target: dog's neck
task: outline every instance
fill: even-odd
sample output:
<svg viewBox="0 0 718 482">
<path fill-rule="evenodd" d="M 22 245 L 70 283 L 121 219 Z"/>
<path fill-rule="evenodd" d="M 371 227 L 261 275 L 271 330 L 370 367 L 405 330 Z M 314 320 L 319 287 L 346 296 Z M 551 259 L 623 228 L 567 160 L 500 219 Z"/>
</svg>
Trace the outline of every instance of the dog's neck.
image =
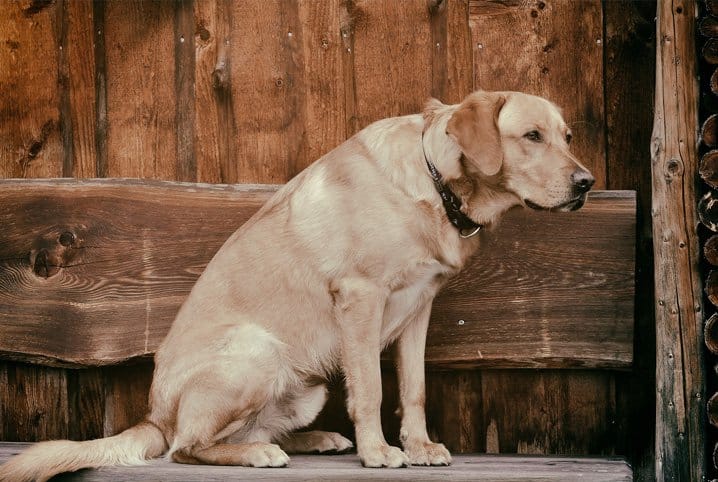
<svg viewBox="0 0 718 482">
<path fill-rule="evenodd" d="M 496 221 L 498 217 L 512 207 L 521 204 L 519 198 L 501 188 L 502 178 L 501 172 L 495 176 L 467 175 L 467 161 L 457 144 L 446 133 L 446 123 L 450 115 L 446 115 L 453 106 L 445 106 L 447 112 L 441 116 L 437 116 L 427 123 L 423 135 L 422 141 L 427 156 L 435 165 L 447 186 L 461 199 L 463 206 L 462 211 L 472 220 L 481 225 L 489 225 Z"/>
<path fill-rule="evenodd" d="M 521 204 L 519 198 L 514 195 L 499 188 L 501 182 L 500 175 L 489 178 L 471 178 L 465 175 L 448 182 L 449 187 L 461 198 L 464 205 L 464 212 L 477 223 L 487 226 L 492 224 L 504 213 L 511 208 Z"/>
</svg>

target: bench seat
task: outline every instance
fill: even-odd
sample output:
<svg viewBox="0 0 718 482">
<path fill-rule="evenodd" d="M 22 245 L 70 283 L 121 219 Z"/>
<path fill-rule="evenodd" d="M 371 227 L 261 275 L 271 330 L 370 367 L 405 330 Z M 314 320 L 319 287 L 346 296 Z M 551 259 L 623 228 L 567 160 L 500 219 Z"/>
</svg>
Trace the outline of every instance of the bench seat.
<svg viewBox="0 0 718 482">
<path fill-rule="evenodd" d="M 378 469 L 362 468 L 356 454 L 339 455 L 293 455 L 288 468 L 264 469 L 237 467 L 181 465 L 161 459 L 154 460 L 144 466 L 103 468 L 95 470 L 86 470 L 54 477 L 53 481 L 157 481 L 214 481 L 223 482 L 227 480 L 305 481 L 402 480 L 419 482 L 433 480 L 452 481 L 533 481 L 540 480 L 573 482 L 577 480 L 589 482 L 633 481 L 631 466 L 622 458 L 614 458 L 539 456 L 473 455 L 454 455 L 453 465 L 449 467 L 413 467 L 401 469 Z M 0 443 L 0 463 L 29 446 L 29 443 Z"/>
</svg>

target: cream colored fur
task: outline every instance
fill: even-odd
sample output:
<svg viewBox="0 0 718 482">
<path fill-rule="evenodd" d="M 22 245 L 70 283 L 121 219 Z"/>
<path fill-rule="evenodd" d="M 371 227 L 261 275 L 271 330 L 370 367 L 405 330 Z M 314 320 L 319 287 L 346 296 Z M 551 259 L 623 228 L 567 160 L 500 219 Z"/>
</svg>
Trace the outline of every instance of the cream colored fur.
<svg viewBox="0 0 718 482">
<path fill-rule="evenodd" d="M 325 377 L 340 370 L 346 379 L 349 413 L 354 423 L 358 455 L 365 466 L 447 465 L 452 459 L 445 447 L 428 439 L 424 411 L 424 346 L 433 297 L 450 276 L 457 274 L 479 246 L 481 236 L 463 240 L 448 220 L 423 159 L 422 144 L 448 183 L 463 199 L 465 212 L 478 223 L 493 224 L 508 208 L 528 202 L 531 206 L 564 210 L 579 208 L 586 196 L 576 192 L 570 176 L 585 170 L 567 150 L 568 129 L 557 108 L 544 99 L 513 92 L 475 92 L 455 106 L 431 100 L 424 113 L 377 121 L 327 154 L 282 188 L 255 216 L 231 236 L 202 273 L 157 352 L 147 421 L 117 436 L 91 442 L 43 442 L 0 467 L 1 481 L 44 480 L 56 473 L 114 464 L 134 464 L 167 451 L 168 458 L 184 463 L 268 466 L 286 465 L 290 460 L 281 446 L 292 452 L 345 450 L 353 444 L 338 434 L 319 432 L 292 434 L 312 422 L 326 401 Z M 386 444 L 380 422 L 381 385 L 380 350 L 396 340 L 402 420 L 400 436 L 404 450 Z M 533 130 L 541 133 L 540 142 L 526 136 Z"/>
</svg>

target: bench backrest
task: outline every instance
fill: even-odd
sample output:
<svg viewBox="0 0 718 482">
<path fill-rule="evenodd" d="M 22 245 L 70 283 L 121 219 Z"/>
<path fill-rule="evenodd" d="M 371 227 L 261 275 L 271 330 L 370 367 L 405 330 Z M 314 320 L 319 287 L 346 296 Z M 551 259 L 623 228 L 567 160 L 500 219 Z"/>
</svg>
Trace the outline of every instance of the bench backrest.
<svg viewBox="0 0 718 482">
<path fill-rule="evenodd" d="M 233 186 L 130 180 L 57 180 L 1 180 L 0 188 L 0 357 L 49 364 L 76 366 L 108 365 L 152 354 L 167 331 L 176 312 L 202 270 L 227 237 L 246 220 L 275 192 L 276 186 L 241 185 Z M 570 213 L 535 212 L 521 209 L 511 210 L 496 228 L 483 234 L 486 242 L 466 270 L 452 280 L 436 299 L 427 344 L 427 363 L 443 367 L 589 367 L 628 368 L 632 362 L 633 343 L 636 193 L 629 191 L 597 191 L 581 211 Z"/>
</svg>

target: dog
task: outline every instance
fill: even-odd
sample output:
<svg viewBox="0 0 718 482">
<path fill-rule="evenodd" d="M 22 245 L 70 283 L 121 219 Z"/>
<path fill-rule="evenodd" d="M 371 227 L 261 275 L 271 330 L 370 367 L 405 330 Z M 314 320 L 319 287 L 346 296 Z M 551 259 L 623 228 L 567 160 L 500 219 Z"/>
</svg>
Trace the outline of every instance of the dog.
<svg viewBox="0 0 718 482">
<path fill-rule="evenodd" d="M 454 106 L 430 99 L 423 113 L 375 121 L 311 165 L 283 187 L 220 248 L 194 286 L 157 351 L 149 402 L 150 412 L 140 424 L 109 438 L 82 442 L 54 441 L 38 443 L 0 467 L 0 481 L 45 480 L 58 473 L 89 467 L 138 463 L 164 454 L 179 463 L 277 467 L 289 464 L 288 453 L 346 451 L 354 444 L 336 432 L 293 432 L 312 423 L 327 399 L 326 377 L 340 370 L 346 381 L 348 413 L 354 424 L 356 447 L 361 464 L 368 467 L 399 467 L 409 465 L 450 465 L 452 456 L 442 444 L 431 441 L 426 430 L 424 364 L 425 342 L 433 298 L 450 277 L 458 273 L 480 246 L 481 228 L 492 225 L 512 206 L 567 212 L 581 208 L 594 182 L 593 176 L 569 151 L 571 132 L 557 107 L 546 99 L 521 93 L 476 91 Z M 400 397 L 402 450 L 386 443 L 380 421 L 381 386 L 380 351 L 395 341 Z"/>
</svg>

